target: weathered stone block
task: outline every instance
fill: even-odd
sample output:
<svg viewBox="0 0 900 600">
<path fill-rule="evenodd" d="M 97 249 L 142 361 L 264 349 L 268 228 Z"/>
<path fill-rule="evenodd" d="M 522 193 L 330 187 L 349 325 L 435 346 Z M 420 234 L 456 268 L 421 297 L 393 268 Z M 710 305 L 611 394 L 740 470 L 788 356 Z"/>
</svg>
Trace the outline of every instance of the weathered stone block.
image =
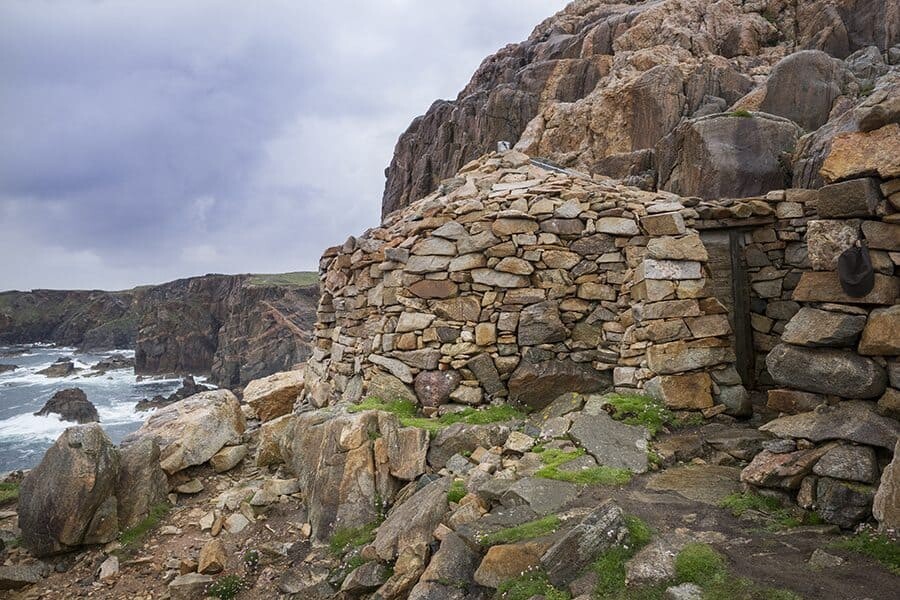
<svg viewBox="0 0 900 600">
<path fill-rule="evenodd" d="M 817 212 L 820 217 L 825 218 L 868 217 L 876 214 L 876 209 L 881 196 L 877 180 L 873 178 L 860 178 L 825 186 L 819 189 L 819 199 L 817 205 Z"/>
</svg>

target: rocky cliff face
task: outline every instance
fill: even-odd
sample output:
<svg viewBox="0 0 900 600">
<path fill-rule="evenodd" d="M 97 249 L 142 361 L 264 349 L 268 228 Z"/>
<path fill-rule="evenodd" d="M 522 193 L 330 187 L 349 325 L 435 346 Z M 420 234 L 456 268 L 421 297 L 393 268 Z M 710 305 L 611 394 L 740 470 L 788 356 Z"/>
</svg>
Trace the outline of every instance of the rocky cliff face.
<svg viewBox="0 0 900 600">
<path fill-rule="evenodd" d="M 382 208 L 385 215 L 429 193 L 468 162 L 506 139 L 528 154 L 548 158 L 564 166 L 617 178 L 634 184 L 708 198 L 757 194 L 787 186 L 820 187 L 817 171 L 833 135 L 859 127 L 846 113 L 874 92 L 898 82 L 886 63 L 900 63 L 900 11 L 895 3 L 869 0 L 749 1 L 662 0 L 649 2 L 576 1 L 539 25 L 525 42 L 509 45 L 486 59 L 454 101 L 437 101 L 401 135 L 388 170 Z M 734 159 L 731 164 L 715 164 L 717 175 L 691 173 L 687 167 L 724 149 Z M 746 123 L 724 118 L 735 111 L 748 116 Z"/>
<path fill-rule="evenodd" d="M 91 291 L 34 290 L 30 292 L 13 291 L 0 293 L 0 344 L 47 342 L 86 348 L 129 348 L 134 346 L 137 332 L 135 310 L 136 303 L 142 295 L 140 289 L 121 292 Z"/>
<path fill-rule="evenodd" d="M 286 369 L 308 356 L 311 327 L 314 322 L 318 290 L 298 273 L 281 279 L 243 275 L 212 275 L 175 281 L 152 289 L 147 295 L 137 336 L 135 369 L 137 373 L 210 373 L 213 382 L 224 387 L 238 387 L 253 379 Z"/>
<path fill-rule="evenodd" d="M 48 342 L 88 349 L 135 348 L 135 369 L 138 374 L 210 373 L 213 382 L 224 387 L 239 387 L 256 378 L 289 368 L 307 357 L 318 294 L 316 277 L 301 273 L 277 275 L 207 275 L 121 292 L 91 291 L 37 290 L 29 292 L 7 292 L 0 294 L 0 344 Z"/>
<path fill-rule="evenodd" d="M 318 297 L 318 287 L 314 285 L 279 285 L 251 282 L 242 285 L 235 296 L 235 302 L 227 308 L 224 322 L 218 333 L 218 343 L 212 364 L 212 380 L 222 387 L 244 386 L 249 381 L 280 371 L 287 370 L 308 357 L 311 349 L 310 343 Z"/>
</svg>

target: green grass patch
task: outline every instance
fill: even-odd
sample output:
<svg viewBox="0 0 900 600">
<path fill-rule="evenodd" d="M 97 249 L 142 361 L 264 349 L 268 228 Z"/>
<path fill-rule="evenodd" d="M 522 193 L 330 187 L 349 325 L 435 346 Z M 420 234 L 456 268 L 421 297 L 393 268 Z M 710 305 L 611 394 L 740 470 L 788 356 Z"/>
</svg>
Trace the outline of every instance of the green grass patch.
<svg viewBox="0 0 900 600">
<path fill-rule="evenodd" d="M 0 506 L 1 506 L 13 503 L 17 501 L 19 496 L 19 483 L 0 483 Z"/>
<path fill-rule="evenodd" d="M 753 116 L 751 112 L 745 109 L 739 109 L 729 113 L 730 116 L 742 118 L 752 118 Z"/>
<path fill-rule="evenodd" d="M 628 530 L 628 540 L 626 544 L 614 547 L 600 555 L 592 565 L 591 569 L 596 573 L 598 580 L 596 595 L 599 598 L 620 598 L 626 591 L 626 562 L 651 540 L 652 530 L 640 519 L 629 514 L 625 518 L 625 523 Z"/>
<path fill-rule="evenodd" d="M 319 281 L 318 273 L 314 272 L 288 272 L 290 273 L 270 274 L 255 274 L 250 276 L 245 285 L 256 286 L 280 286 L 303 287 L 307 286 L 318 285 Z"/>
<path fill-rule="evenodd" d="M 558 529 L 562 522 L 557 515 L 549 515 L 542 518 L 516 526 L 508 528 L 486 535 L 479 540 L 480 544 L 484 546 L 489 546 L 501 544 L 507 544 L 536 538 L 553 532 Z"/>
<path fill-rule="evenodd" d="M 458 503 L 467 493 L 464 481 L 457 479 L 452 482 L 447 494 L 448 503 Z"/>
<path fill-rule="evenodd" d="M 585 454 L 585 449 L 579 448 L 572 451 L 564 451 L 556 449 L 542 449 L 540 456 L 544 466 L 535 473 L 536 477 L 556 480 L 585 485 L 602 485 L 619 486 L 627 484 L 631 479 L 633 474 L 629 470 L 604 466 L 598 466 L 570 471 L 559 468 L 564 464 Z"/>
<path fill-rule="evenodd" d="M 549 581 L 545 573 L 538 571 L 530 571 L 516 578 L 503 583 L 498 587 L 494 596 L 494 600 L 528 600 L 536 595 L 548 600 L 570 600 L 571 596 L 568 592 L 554 587 Z"/>
<path fill-rule="evenodd" d="M 398 399 L 391 401 L 384 401 L 375 397 L 369 397 L 358 404 L 349 406 L 347 411 L 353 413 L 369 410 L 378 410 L 395 414 L 403 427 L 417 427 L 431 432 L 435 432 L 456 423 L 477 424 L 486 424 L 523 419 L 525 414 L 513 407 L 508 405 L 489 406 L 482 409 L 468 408 L 436 418 L 431 418 L 418 416 L 418 410 L 416 404 L 410 400 Z"/>
<path fill-rule="evenodd" d="M 614 411 L 611 416 L 615 419 L 630 425 L 644 426 L 652 436 L 655 436 L 662 427 L 673 418 L 671 413 L 662 403 L 655 399 L 643 395 L 610 393 L 603 397 L 604 402 L 613 407 Z"/>
<path fill-rule="evenodd" d="M 761 513 L 769 522 L 767 529 L 774 530 L 780 530 L 789 529 L 804 525 L 817 525 L 822 524 L 821 518 L 815 513 L 804 511 L 792 511 L 782 506 L 778 499 L 753 493 L 734 493 L 724 498 L 719 506 L 730 510 L 734 516 L 739 517 L 752 510 Z"/>
<path fill-rule="evenodd" d="M 236 575 L 226 575 L 218 579 L 207 588 L 207 597 L 214 597 L 223 600 L 233 600 L 241 590 L 245 587 L 243 579 Z"/>
<path fill-rule="evenodd" d="M 868 532 L 862 532 L 835 543 L 831 547 L 851 551 L 869 557 L 877 561 L 895 575 L 900 575 L 900 543 L 892 540 L 885 535 Z"/>
<path fill-rule="evenodd" d="M 374 541 L 375 537 L 375 531 L 382 521 L 380 519 L 362 526 L 351 528 L 341 528 L 334 531 L 329 541 L 329 549 L 332 555 L 339 558 L 351 550 L 362 547 Z"/>
<path fill-rule="evenodd" d="M 703 586 L 709 585 L 719 582 L 724 582 L 727 577 L 727 566 L 724 556 L 707 544 L 695 542 L 687 545 L 680 551 L 675 560 L 675 569 L 677 581 L 681 583 L 688 582 Z"/>
<path fill-rule="evenodd" d="M 135 546 L 144 539 L 147 534 L 158 526 L 171 509 L 171 505 L 167 503 L 161 503 L 152 507 L 148 516 L 133 527 L 122 531 L 119 536 L 119 542 L 126 551 Z"/>
</svg>

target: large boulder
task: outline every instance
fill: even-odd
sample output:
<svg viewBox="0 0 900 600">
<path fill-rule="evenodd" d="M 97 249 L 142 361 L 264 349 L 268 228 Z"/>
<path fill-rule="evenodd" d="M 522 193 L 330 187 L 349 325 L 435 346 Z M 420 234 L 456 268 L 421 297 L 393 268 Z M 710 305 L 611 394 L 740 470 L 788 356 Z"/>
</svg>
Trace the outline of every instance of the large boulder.
<svg viewBox="0 0 900 600">
<path fill-rule="evenodd" d="M 513 401 L 533 409 L 541 409 L 565 392 L 575 392 L 588 393 L 605 391 L 611 387 L 612 381 L 610 373 L 594 370 L 589 364 L 579 363 L 569 360 L 552 360 L 534 363 L 523 359 L 508 380 L 509 397 Z"/>
<path fill-rule="evenodd" d="M 239 443 L 245 428 L 245 421 L 239 402 L 233 393 L 227 390 L 215 390 L 200 393 L 160 409 L 151 415 L 140 429 L 123 440 L 123 445 L 148 437 L 157 441 L 161 450 L 160 462 L 162 469 L 171 474 L 191 466 L 203 464 L 225 445 Z"/>
<path fill-rule="evenodd" d="M 877 398 L 884 392 L 887 382 L 887 376 L 885 370 L 872 360 L 847 351 L 833 349 L 807 348 L 780 343 L 766 356 L 766 363 L 769 373 L 778 384 L 817 393 L 838 395 L 847 398 Z"/>
<path fill-rule="evenodd" d="M 45 404 L 40 411 L 33 414 L 37 416 L 47 416 L 51 414 L 58 414 L 61 420 L 82 424 L 101 421 L 97 409 L 88 399 L 84 391 L 79 388 L 68 388 L 56 392 Z"/>
<path fill-rule="evenodd" d="M 787 118 L 809 131 L 817 129 L 827 121 L 837 98 L 844 94 L 854 79 L 848 68 L 840 61 L 819 50 L 807 50 L 790 54 L 775 65 L 766 83 L 764 97 L 759 107 L 761 111 Z"/>
<path fill-rule="evenodd" d="M 845 401 L 831 407 L 821 407 L 814 411 L 781 417 L 762 425 L 759 429 L 783 438 L 807 439 L 815 442 L 838 439 L 892 450 L 900 436 L 900 424 L 897 420 L 877 414 L 874 403 L 862 401 Z"/>
<path fill-rule="evenodd" d="M 263 378 L 254 380 L 248 383 L 243 392 L 243 400 L 252 407 L 261 421 L 268 421 L 291 412 L 295 402 L 304 389 L 304 374 L 302 370 L 294 370 L 272 374 Z"/>
<path fill-rule="evenodd" d="M 121 529 L 131 528 L 147 517 L 155 506 L 166 501 L 169 489 L 166 475 L 160 466 L 160 449 L 156 440 L 148 437 L 137 440 L 130 444 L 123 444 L 120 449 L 120 465 L 116 487 L 117 506 L 119 525 Z"/>
<path fill-rule="evenodd" d="M 46 556 L 70 550 L 90 540 L 99 543 L 111 541 L 117 532 L 115 509 L 115 496 L 119 464 L 119 453 L 98 423 L 68 427 L 46 453 L 38 466 L 28 473 L 21 484 L 18 513 L 23 544 L 34 556 Z M 105 535 L 97 535 L 97 530 L 102 530 Z"/>
<path fill-rule="evenodd" d="M 881 529 L 900 529 L 900 439 L 894 447 L 893 461 L 882 472 L 880 484 L 874 498 L 874 503 L 872 509 L 873 516 L 877 519 Z"/>
<path fill-rule="evenodd" d="M 838 134 L 832 141 L 831 149 L 824 161 L 820 172 L 827 181 L 838 181 L 855 177 L 876 175 L 884 179 L 900 178 L 900 153 L 895 152 L 900 143 L 900 124 L 892 123 L 871 131 L 858 131 Z"/>
<path fill-rule="evenodd" d="M 784 166 L 783 155 L 791 153 L 801 133 L 800 128 L 790 120 L 761 113 L 716 114 L 685 121 L 657 145 L 659 165 L 659 188 L 679 194 L 713 199 L 725 197 L 747 197 L 786 187 L 790 175 Z"/>
</svg>

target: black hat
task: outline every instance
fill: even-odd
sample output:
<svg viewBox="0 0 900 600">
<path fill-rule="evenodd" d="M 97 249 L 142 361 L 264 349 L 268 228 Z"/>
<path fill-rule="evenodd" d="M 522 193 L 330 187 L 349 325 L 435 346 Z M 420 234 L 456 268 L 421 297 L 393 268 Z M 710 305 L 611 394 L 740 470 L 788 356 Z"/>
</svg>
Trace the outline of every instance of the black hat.
<svg viewBox="0 0 900 600">
<path fill-rule="evenodd" d="M 845 250 L 838 258 L 838 274 L 843 291 L 850 297 L 859 298 L 866 296 L 874 287 L 874 270 L 867 246 L 864 240 L 859 245 Z"/>
</svg>

